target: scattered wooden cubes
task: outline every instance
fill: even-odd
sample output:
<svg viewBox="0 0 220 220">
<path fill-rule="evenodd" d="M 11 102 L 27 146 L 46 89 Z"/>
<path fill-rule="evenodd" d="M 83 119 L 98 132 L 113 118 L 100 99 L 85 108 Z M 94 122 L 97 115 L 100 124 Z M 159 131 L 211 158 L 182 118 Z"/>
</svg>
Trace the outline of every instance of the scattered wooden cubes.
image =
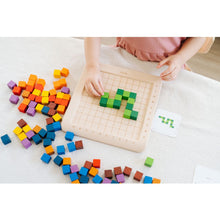
<svg viewBox="0 0 220 220">
<path fill-rule="evenodd" d="M 57 147 L 57 154 L 60 155 L 65 154 L 65 149 L 64 145 L 60 145 L 58 146 Z"/>
<path fill-rule="evenodd" d="M 160 184 L 161 182 L 161 180 L 156 178 L 153 178 L 152 183 L 153 184 Z"/>
<path fill-rule="evenodd" d="M 99 170 L 94 167 L 90 167 L 92 168 L 89 170 L 89 175 L 93 176 L 97 175 L 98 171 Z"/>
<path fill-rule="evenodd" d="M 14 87 L 18 85 L 13 81 L 12 80 L 10 81 L 9 82 L 7 85 L 12 91 Z"/>
<path fill-rule="evenodd" d="M 86 168 L 89 170 L 90 170 L 93 164 L 93 163 L 89 161 L 85 161 L 84 166 Z"/>
<path fill-rule="evenodd" d="M 7 135 L 9 134 L 4 134 L 6 135 L 1 136 L 2 143 L 5 145 L 9 144 L 10 142 L 11 144 L 11 140 L 9 136 Z"/>
<path fill-rule="evenodd" d="M 51 158 L 51 156 L 45 153 L 44 153 L 41 158 L 42 161 L 48 164 L 50 162 Z"/>
<path fill-rule="evenodd" d="M 70 157 L 67 157 L 63 158 L 63 165 L 71 165 L 71 158 Z"/>
<path fill-rule="evenodd" d="M 97 174 L 97 176 L 96 174 L 92 180 L 93 182 L 97 184 L 101 183 L 103 179 Z"/>
<path fill-rule="evenodd" d="M 82 176 L 86 176 L 88 173 L 89 169 L 84 167 L 81 167 L 81 168 L 79 172 L 80 175 Z"/>
<path fill-rule="evenodd" d="M 75 141 L 75 144 L 76 150 L 83 149 L 83 144 L 82 140 L 78 140 L 80 141 Z"/>
<path fill-rule="evenodd" d="M 61 73 L 62 76 L 67 77 L 69 74 L 69 69 L 65 68 L 62 68 Z"/>
<path fill-rule="evenodd" d="M 61 76 L 61 71 L 56 69 L 54 71 L 54 77 L 56 78 L 60 78 Z"/>
<path fill-rule="evenodd" d="M 56 165 L 61 166 L 63 161 L 63 158 L 57 155 L 54 159 L 55 160 L 53 160 Z"/>
<path fill-rule="evenodd" d="M 50 146 L 45 147 L 45 150 L 48 155 L 50 155 L 54 154 L 54 150 L 52 146 L 53 145 L 48 145 Z"/>
<path fill-rule="evenodd" d="M 149 176 L 145 176 L 144 179 L 143 183 L 146 184 L 152 184 L 153 178 Z"/>
<path fill-rule="evenodd" d="M 9 101 L 13 104 L 17 104 L 19 100 L 19 97 L 16 95 L 12 94 L 10 97 Z"/>
<path fill-rule="evenodd" d="M 52 121 L 53 119 L 56 123 L 56 121 L 61 121 L 62 119 L 62 117 L 58 114 L 60 113 L 57 113 L 52 116 Z"/>
<path fill-rule="evenodd" d="M 114 167 L 114 174 L 115 176 L 121 174 L 122 174 L 122 170 L 120 166 L 118 167 Z"/>
<path fill-rule="evenodd" d="M 122 183 L 126 182 L 125 181 L 124 174 L 123 173 L 121 174 L 116 175 L 116 178 L 117 182 Z"/>
<path fill-rule="evenodd" d="M 12 91 L 14 95 L 20 96 L 22 91 L 21 87 L 15 86 Z"/>
<path fill-rule="evenodd" d="M 104 176 L 109 179 L 112 179 L 113 175 L 113 174 L 112 170 L 105 170 L 104 172 Z"/>
</svg>

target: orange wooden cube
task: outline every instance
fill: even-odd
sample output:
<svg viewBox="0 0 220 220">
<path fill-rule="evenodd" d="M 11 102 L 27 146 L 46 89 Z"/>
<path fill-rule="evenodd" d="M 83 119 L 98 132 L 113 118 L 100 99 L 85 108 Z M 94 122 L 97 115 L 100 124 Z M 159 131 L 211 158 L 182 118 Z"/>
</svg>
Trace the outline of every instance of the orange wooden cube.
<svg viewBox="0 0 220 220">
<path fill-rule="evenodd" d="M 67 77 L 69 74 L 69 69 L 65 68 L 62 68 L 61 72 L 61 76 Z"/>
<path fill-rule="evenodd" d="M 63 97 L 63 99 L 68 100 L 70 100 L 71 99 L 71 95 L 69 94 L 64 94 Z"/>
<path fill-rule="evenodd" d="M 26 87 L 26 82 L 24 81 L 19 81 L 18 84 L 18 86 L 22 88 L 23 89 L 27 88 Z"/>
<path fill-rule="evenodd" d="M 39 132 L 42 128 L 38 125 L 36 125 L 33 129 L 33 130 L 35 133 L 39 133 Z"/>
<path fill-rule="evenodd" d="M 93 167 L 97 168 L 101 168 L 100 167 L 101 160 L 99 159 L 93 159 Z"/>
<path fill-rule="evenodd" d="M 29 105 L 29 104 L 31 100 L 27 98 L 24 98 L 22 102 L 23 104 L 28 105 Z"/>
<path fill-rule="evenodd" d="M 30 94 L 28 98 L 29 99 L 32 101 L 34 101 L 36 97 L 36 95 L 32 94 Z"/>
<path fill-rule="evenodd" d="M 62 105 L 58 105 L 57 109 L 56 109 L 58 113 L 63 114 L 65 113 L 66 107 Z"/>
<path fill-rule="evenodd" d="M 43 79 L 38 79 L 37 82 L 37 84 L 41 84 L 44 88 L 45 87 L 46 81 Z"/>
<path fill-rule="evenodd" d="M 67 79 L 63 78 L 59 80 L 60 84 L 61 84 L 61 88 L 65 86 L 67 86 L 66 80 Z"/>
<path fill-rule="evenodd" d="M 79 179 L 77 179 L 71 182 L 73 184 L 80 184 Z"/>
<path fill-rule="evenodd" d="M 62 99 L 61 105 L 65 106 L 66 108 L 68 106 L 69 102 L 69 100 Z"/>
<path fill-rule="evenodd" d="M 49 90 L 50 97 L 51 96 L 58 94 L 57 93 L 55 89 L 53 89 Z"/>
<path fill-rule="evenodd" d="M 35 101 L 35 102 L 40 103 L 42 102 L 42 96 L 36 96 Z"/>
<path fill-rule="evenodd" d="M 28 106 L 23 103 L 21 103 L 18 108 L 19 111 L 25 113 L 26 111 Z"/>
<path fill-rule="evenodd" d="M 54 87 L 54 89 L 58 90 L 61 89 L 61 84 L 59 80 L 58 81 L 54 81 L 53 83 Z"/>
<path fill-rule="evenodd" d="M 152 184 L 160 184 L 161 180 L 156 178 L 153 178 Z"/>
<path fill-rule="evenodd" d="M 35 89 L 37 89 L 41 91 L 43 91 L 44 88 L 43 85 L 39 84 L 36 84 L 35 87 Z"/>
<path fill-rule="evenodd" d="M 54 95 L 50 95 L 49 98 L 49 102 L 55 102 L 56 98 L 56 96 Z"/>
<path fill-rule="evenodd" d="M 35 84 L 35 81 L 32 80 L 28 80 L 27 85 L 33 86 L 34 88 Z"/>
<path fill-rule="evenodd" d="M 37 80 L 37 76 L 33 74 L 30 74 L 29 79 L 30 80 L 31 80 L 36 82 Z"/>
<path fill-rule="evenodd" d="M 91 167 L 90 171 L 89 169 L 89 173 L 91 176 L 95 176 L 98 172 L 98 169 L 94 168 L 96 167 Z"/>
<path fill-rule="evenodd" d="M 24 90 L 23 89 L 22 96 L 24 98 L 28 98 L 30 94 L 30 91 Z"/>
<path fill-rule="evenodd" d="M 21 87 L 15 86 L 12 91 L 14 95 L 20 96 L 20 95 L 22 91 Z"/>
<path fill-rule="evenodd" d="M 55 101 L 55 103 L 60 105 L 62 101 L 62 99 L 58 98 L 56 98 Z"/>
<path fill-rule="evenodd" d="M 45 147 L 45 150 L 48 155 L 50 155 L 54 154 L 54 150 L 52 146 L 53 145 L 48 145 L 50 146 Z"/>
<path fill-rule="evenodd" d="M 27 83 L 26 90 L 27 91 L 32 92 L 34 90 L 34 86 L 28 85 Z"/>
<path fill-rule="evenodd" d="M 63 165 L 71 165 L 71 158 L 69 157 L 65 157 L 67 158 L 63 158 Z"/>
</svg>

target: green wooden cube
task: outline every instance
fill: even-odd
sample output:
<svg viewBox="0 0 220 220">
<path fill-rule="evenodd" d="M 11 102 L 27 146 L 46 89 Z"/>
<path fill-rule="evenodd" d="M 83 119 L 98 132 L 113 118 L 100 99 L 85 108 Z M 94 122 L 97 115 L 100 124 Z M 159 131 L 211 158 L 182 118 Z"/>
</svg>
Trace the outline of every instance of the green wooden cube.
<svg viewBox="0 0 220 220">
<path fill-rule="evenodd" d="M 107 107 L 112 108 L 113 108 L 114 99 L 108 99 L 107 103 Z"/>
<path fill-rule="evenodd" d="M 127 103 L 126 108 L 126 109 L 131 110 L 133 109 L 133 104 Z"/>
<path fill-rule="evenodd" d="M 123 94 L 122 98 L 125 100 L 128 100 L 130 93 L 129 91 L 124 91 Z"/>
<path fill-rule="evenodd" d="M 135 103 L 135 99 L 131 98 L 128 98 L 128 99 L 127 103 L 134 104 Z"/>
<path fill-rule="evenodd" d="M 117 100 L 121 101 L 122 99 L 122 95 L 116 94 L 114 99 Z"/>
<path fill-rule="evenodd" d="M 136 111 L 132 111 L 131 113 L 131 117 L 129 117 L 133 120 L 137 120 L 138 114 L 138 112 Z"/>
<path fill-rule="evenodd" d="M 108 92 L 104 92 L 104 95 L 101 96 L 101 98 L 107 98 L 108 100 L 109 96 L 109 93 Z"/>
<path fill-rule="evenodd" d="M 150 157 L 147 157 L 144 164 L 146 166 L 151 167 L 153 163 L 154 159 Z"/>
<path fill-rule="evenodd" d="M 122 89 L 118 89 L 116 93 L 117 94 L 121 95 L 122 97 L 124 90 Z"/>
<path fill-rule="evenodd" d="M 123 116 L 125 118 L 130 119 L 131 114 L 131 110 L 125 109 Z"/>
<path fill-rule="evenodd" d="M 105 107 L 107 107 L 107 104 L 108 98 L 103 98 L 103 96 L 100 100 L 100 104 L 99 102 L 100 106 Z"/>
<path fill-rule="evenodd" d="M 118 109 L 120 109 L 121 103 L 121 102 L 122 101 L 118 100 L 115 99 L 113 104 L 113 108 Z"/>
<path fill-rule="evenodd" d="M 137 99 L 136 98 L 136 93 L 130 92 L 129 98 Z"/>
</svg>

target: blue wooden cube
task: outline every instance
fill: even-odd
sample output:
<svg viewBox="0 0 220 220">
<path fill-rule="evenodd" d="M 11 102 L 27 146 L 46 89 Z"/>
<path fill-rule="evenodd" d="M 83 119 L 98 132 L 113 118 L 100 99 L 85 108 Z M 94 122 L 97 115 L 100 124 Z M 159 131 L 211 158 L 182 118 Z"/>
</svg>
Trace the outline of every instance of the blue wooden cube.
<svg viewBox="0 0 220 220">
<path fill-rule="evenodd" d="M 41 114 L 48 115 L 48 113 L 50 109 L 48 106 L 44 106 L 41 111 L 43 113 Z"/>
<path fill-rule="evenodd" d="M 76 150 L 75 143 L 73 142 L 68 143 L 67 145 L 69 152 L 72 152 Z"/>
<path fill-rule="evenodd" d="M 9 136 L 7 135 L 9 134 L 4 134 L 6 135 L 1 136 L 2 143 L 5 145 L 9 144 L 10 142 L 11 144 L 11 140 Z"/>
<path fill-rule="evenodd" d="M 48 164 L 50 162 L 51 158 L 51 156 L 45 153 L 44 153 L 41 158 L 42 161 Z"/>
<path fill-rule="evenodd" d="M 66 175 L 70 173 L 71 173 L 70 165 L 63 165 L 62 168 L 63 174 Z"/>
<path fill-rule="evenodd" d="M 65 139 L 69 141 L 72 141 L 74 137 L 74 133 L 69 131 L 67 131 L 65 135 Z"/>
<path fill-rule="evenodd" d="M 73 173 L 72 173 L 69 175 L 71 180 L 71 182 L 77 180 L 78 178 L 78 176 L 76 172 L 75 172 Z"/>
<path fill-rule="evenodd" d="M 57 154 L 60 155 L 65 154 L 65 149 L 64 145 L 60 145 L 58 146 L 57 147 Z"/>
<path fill-rule="evenodd" d="M 55 160 L 53 160 L 56 165 L 61 166 L 63 161 L 63 158 L 57 155 L 54 159 Z"/>
<path fill-rule="evenodd" d="M 52 143 L 51 139 L 45 138 L 43 141 L 43 146 L 46 147 L 52 144 Z"/>
<path fill-rule="evenodd" d="M 79 180 L 80 183 L 88 183 L 89 181 L 89 177 L 87 176 L 81 176 Z"/>
<path fill-rule="evenodd" d="M 35 134 L 32 138 L 32 139 L 35 143 L 37 145 L 42 142 L 42 141 L 41 137 L 37 134 Z"/>
<path fill-rule="evenodd" d="M 112 180 L 111 183 L 112 184 L 119 184 L 116 180 Z"/>
<path fill-rule="evenodd" d="M 53 142 L 55 139 L 55 135 L 56 137 L 55 132 L 47 132 L 46 138 L 51 139 Z"/>
<path fill-rule="evenodd" d="M 153 179 L 152 177 L 146 176 L 145 175 L 143 183 L 146 184 L 151 184 Z"/>
<path fill-rule="evenodd" d="M 79 172 L 80 175 L 85 176 L 87 175 L 89 170 L 87 168 L 83 167 L 82 166 Z"/>
<path fill-rule="evenodd" d="M 52 125 L 54 129 L 54 131 L 58 131 L 61 130 L 61 125 L 60 121 L 58 121 L 53 123 L 52 124 Z"/>
<path fill-rule="evenodd" d="M 101 183 L 103 179 L 97 174 L 92 180 L 94 183 Z"/>
<path fill-rule="evenodd" d="M 42 128 L 38 133 L 43 139 L 46 135 L 47 133 L 47 131 L 46 130 Z"/>
<path fill-rule="evenodd" d="M 54 132 L 55 130 L 53 124 L 54 123 L 46 125 L 46 128 L 48 132 Z"/>
</svg>

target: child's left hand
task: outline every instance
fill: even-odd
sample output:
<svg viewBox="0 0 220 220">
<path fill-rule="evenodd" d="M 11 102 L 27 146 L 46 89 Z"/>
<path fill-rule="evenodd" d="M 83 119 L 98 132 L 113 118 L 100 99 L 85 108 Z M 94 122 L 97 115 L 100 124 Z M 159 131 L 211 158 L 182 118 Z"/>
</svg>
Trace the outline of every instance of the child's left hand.
<svg viewBox="0 0 220 220">
<path fill-rule="evenodd" d="M 184 63 L 182 60 L 181 56 L 177 54 L 176 54 L 168 57 L 161 61 L 160 62 L 157 67 L 158 68 L 159 68 L 165 65 L 168 65 L 168 67 L 165 71 L 160 74 L 162 80 L 170 81 L 175 79 L 180 70 Z"/>
</svg>

